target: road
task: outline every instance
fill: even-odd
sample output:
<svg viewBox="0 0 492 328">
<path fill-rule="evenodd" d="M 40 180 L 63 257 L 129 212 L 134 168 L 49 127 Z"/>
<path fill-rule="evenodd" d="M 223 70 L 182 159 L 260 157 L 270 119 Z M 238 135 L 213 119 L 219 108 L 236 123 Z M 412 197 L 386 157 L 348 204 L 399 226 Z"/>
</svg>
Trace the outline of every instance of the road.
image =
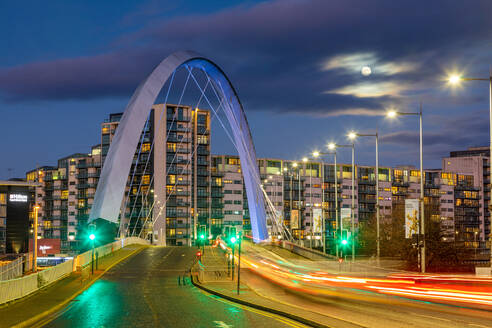
<svg viewBox="0 0 492 328">
<path fill-rule="evenodd" d="M 233 303 L 205 293 L 193 286 L 187 277 L 185 286 L 177 280 L 184 276 L 194 260 L 196 249 L 184 247 L 150 247 L 133 257 L 115 266 L 89 288 L 75 299 L 66 307 L 40 326 L 47 327 L 209 327 L 304 327 L 299 324 L 286 319 Z"/>
<path fill-rule="evenodd" d="M 492 308 L 484 305 L 468 304 L 441 304 L 413 299 L 411 295 L 404 297 L 378 293 L 362 289 L 360 284 L 339 284 L 339 280 L 352 282 L 357 281 L 335 275 L 331 276 L 323 276 L 318 272 L 321 277 L 330 277 L 326 284 L 310 279 L 302 280 L 302 270 L 310 271 L 324 262 L 312 262 L 306 259 L 300 260 L 298 256 L 282 250 L 274 249 L 270 250 L 253 245 L 245 244 L 243 258 L 252 261 L 262 258 L 263 262 L 256 262 L 257 267 L 242 273 L 243 281 L 258 294 L 272 301 L 295 308 L 323 315 L 329 318 L 339 318 L 359 326 L 371 328 L 386 327 L 414 328 L 418 327 L 451 328 L 465 327 L 470 328 L 492 328 Z M 441 284 L 440 289 L 443 293 L 452 292 L 453 284 Z M 410 286 L 416 290 L 425 283 Z M 269 267 L 268 263 L 272 263 L 273 267 L 270 271 L 265 269 Z M 492 294 L 484 292 L 489 298 Z M 370 281 L 364 278 L 360 281 Z M 284 266 L 288 270 L 281 270 Z M 382 281 L 379 277 L 376 281 Z"/>
</svg>

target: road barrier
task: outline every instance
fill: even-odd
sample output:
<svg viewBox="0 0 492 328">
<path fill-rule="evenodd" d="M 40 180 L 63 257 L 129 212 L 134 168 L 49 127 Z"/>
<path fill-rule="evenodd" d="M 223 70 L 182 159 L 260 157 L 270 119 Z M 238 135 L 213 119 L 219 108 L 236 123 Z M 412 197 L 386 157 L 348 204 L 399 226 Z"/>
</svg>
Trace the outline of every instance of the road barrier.
<svg viewBox="0 0 492 328">
<path fill-rule="evenodd" d="M 63 278 L 75 271 L 81 270 L 90 265 L 91 261 L 92 249 L 77 256 L 73 259 L 39 272 L 15 279 L 0 281 L 0 304 L 6 303 L 26 296 Z M 129 237 L 95 248 L 94 251 L 98 253 L 100 257 L 110 254 L 126 246 L 134 244 L 147 245 L 150 243 L 146 240 L 134 237 Z"/>
</svg>

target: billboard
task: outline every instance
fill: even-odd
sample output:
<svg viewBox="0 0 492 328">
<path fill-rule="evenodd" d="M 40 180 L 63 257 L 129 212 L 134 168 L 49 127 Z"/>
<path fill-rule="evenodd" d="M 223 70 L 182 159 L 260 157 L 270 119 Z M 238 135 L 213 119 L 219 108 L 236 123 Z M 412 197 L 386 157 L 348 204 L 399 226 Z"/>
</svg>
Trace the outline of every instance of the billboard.
<svg viewBox="0 0 492 328">
<path fill-rule="evenodd" d="M 315 208 L 312 210 L 313 220 L 313 233 L 322 233 L 322 227 L 323 223 L 322 218 L 322 209 L 320 208 Z"/>
<path fill-rule="evenodd" d="M 351 209 L 349 208 L 341 208 L 341 214 L 340 212 L 341 222 L 341 228 L 344 229 L 349 229 L 350 231 L 351 225 Z"/>
<path fill-rule="evenodd" d="M 419 208 L 419 199 L 405 199 L 405 238 L 412 238 L 412 235 L 418 233 Z"/>
<path fill-rule="evenodd" d="M 291 210 L 290 221 L 290 226 L 291 230 L 295 229 L 299 229 L 300 228 L 299 219 L 299 210 Z"/>
</svg>

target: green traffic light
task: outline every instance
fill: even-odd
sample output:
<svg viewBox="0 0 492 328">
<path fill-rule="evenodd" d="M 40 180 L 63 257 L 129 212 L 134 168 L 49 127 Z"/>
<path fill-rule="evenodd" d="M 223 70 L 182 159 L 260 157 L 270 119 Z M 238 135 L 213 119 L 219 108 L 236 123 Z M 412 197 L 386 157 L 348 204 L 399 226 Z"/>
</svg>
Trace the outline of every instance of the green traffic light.
<svg viewBox="0 0 492 328">
<path fill-rule="evenodd" d="M 347 243 L 347 239 L 346 241 L 345 239 L 341 241 L 342 245 L 346 245 Z"/>
<path fill-rule="evenodd" d="M 95 238 L 95 233 L 94 235 L 93 233 L 89 235 L 89 239 L 92 240 L 96 239 Z"/>
<path fill-rule="evenodd" d="M 204 239 L 205 237 L 202 233 L 200 236 L 200 239 Z"/>
<path fill-rule="evenodd" d="M 236 240 L 236 238 L 235 237 L 231 237 L 230 239 L 231 243 L 235 244 Z"/>
</svg>

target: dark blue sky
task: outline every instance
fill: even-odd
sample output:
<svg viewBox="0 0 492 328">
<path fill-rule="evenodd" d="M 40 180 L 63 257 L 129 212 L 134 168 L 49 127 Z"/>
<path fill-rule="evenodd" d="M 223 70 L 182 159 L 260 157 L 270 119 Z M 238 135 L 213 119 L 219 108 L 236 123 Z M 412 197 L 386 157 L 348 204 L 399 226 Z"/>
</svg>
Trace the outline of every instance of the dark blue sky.
<svg viewBox="0 0 492 328">
<path fill-rule="evenodd" d="M 160 60 L 175 50 L 190 49 L 202 53 L 219 64 L 233 82 L 244 105 L 253 134 L 258 155 L 262 157 L 300 158 L 330 141 L 345 142 L 346 132 L 353 129 L 368 133 L 378 126 L 381 136 L 381 165 L 418 164 L 418 120 L 410 117 L 392 123 L 379 116 L 390 106 L 405 111 L 416 111 L 420 100 L 424 105 L 424 136 L 425 168 L 441 167 L 440 158 L 452 150 L 488 144 L 488 88 L 486 82 L 467 83 L 458 89 L 449 89 L 444 80 L 449 72 L 456 71 L 469 76 L 486 77 L 491 63 L 492 2 L 488 0 L 468 2 L 439 0 L 433 1 L 348 0 L 208 1 L 29 1 L 0 3 L 0 145 L 0 177 L 23 176 L 25 171 L 39 165 L 54 165 L 58 158 L 76 152 L 88 152 L 90 146 L 99 142 L 100 124 L 108 113 L 122 111 L 138 84 Z M 357 159 L 360 164 L 373 164 L 373 141 L 361 140 L 357 145 Z M 213 152 L 232 152 L 231 144 L 216 139 Z M 359 73 L 362 65 L 369 65 L 374 73 L 365 78 Z M 342 161 L 349 162 L 349 153 L 341 152 Z"/>
</svg>

